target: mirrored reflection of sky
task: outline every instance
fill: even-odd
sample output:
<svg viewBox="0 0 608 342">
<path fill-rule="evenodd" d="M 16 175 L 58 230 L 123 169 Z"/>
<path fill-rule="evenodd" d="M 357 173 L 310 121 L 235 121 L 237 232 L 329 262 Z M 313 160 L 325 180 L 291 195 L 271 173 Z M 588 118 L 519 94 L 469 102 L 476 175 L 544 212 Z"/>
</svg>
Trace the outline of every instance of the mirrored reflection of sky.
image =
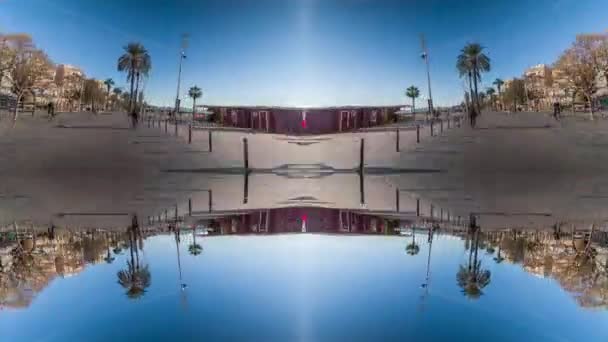
<svg viewBox="0 0 608 342">
<path fill-rule="evenodd" d="M 126 265 L 129 254 L 126 250 L 111 264 L 102 263 L 86 267 L 84 271 L 71 277 L 57 278 L 36 296 L 28 308 L 0 310 L 0 330 L 5 341 L 42 341 L 205 340 L 233 339 L 266 340 L 404 340 L 573 341 L 605 341 L 608 337 L 605 327 L 608 311 L 579 307 L 572 295 L 564 291 L 555 280 L 532 275 L 516 264 L 496 264 L 484 250 L 479 251 L 482 268 L 491 271 L 491 283 L 483 289 L 483 295 L 476 300 L 465 298 L 456 282 L 458 267 L 468 261 L 463 239 L 445 235 L 434 236 L 430 269 L 431 278 L 427 297 L 421 285 L 425 280 L 428 249 L 426 234 L 416 234 L 421 251 L 415 256 L 406 255 L 405 250 L 411 236 L 375 236 L 296 234 L 261 236 L 230 236 L 196 237 L 203 248 L 202 255 L 188 255 L 188 245 L 193 240 L 189 232 L 183 232 L 180 252 L 183 282 L 189 285 L 185 291 L 180 290 L 175 241 L 172 235 L 149 237 L 139 257 L 142 264 L 150 264 L 151 284 L 144 296 L 136 300 L 127 298 L 122 287 L 117 284 L 116 273 Z"/>
<path fill-rule="evenodd" d="M 55 62 L 79 65 L 93 78 L 113 77 L 118 86 L 126 86 L 125 77 L 116 71 L 116 61 L 123 45 L 130 41 L 140 41 L 150 50 L 153 63 L 152 75 L 145 87 L 147 97 L 152 104 L 169 105 L 173 103 L 176 89 L 179 36 L 185 32 L 190 33 L 190 45 L 184 69 L 182 95 L 187 106 L 191 103 L 185 95 L 189 86 L 196 84 L 205 91 L 204 102 L 214 104 L 290 105 L 393 104 L 404 102 L 403 89 L 412 84 L 421 87 L 421 104 L 427 95 L 425 69 L 420 57 L 419 33 L 426 33 L 430 51 L 435 103 L 442 105 L 452 105 L 462 100 L 462 85 L 454 66 L 458 51 L 469 41 L 478 41 L 486 46 L 494 69 L 482 78 L 482 89 L 498 77 L 505 79 L 521 75 L 524 69 L 539 63 L 553 63 L 562 51 L 570 45 L 577 33 L 602 31 L 607 28 L 605 18 L 608 2 L 602 0 L 466 1 L 330 0 L 259 0 L 151 1 L 5 0 L 0 2 L 0 31 L 22 31 L 31 33 L 39 46 L 45 49 Z"/>
</svg>

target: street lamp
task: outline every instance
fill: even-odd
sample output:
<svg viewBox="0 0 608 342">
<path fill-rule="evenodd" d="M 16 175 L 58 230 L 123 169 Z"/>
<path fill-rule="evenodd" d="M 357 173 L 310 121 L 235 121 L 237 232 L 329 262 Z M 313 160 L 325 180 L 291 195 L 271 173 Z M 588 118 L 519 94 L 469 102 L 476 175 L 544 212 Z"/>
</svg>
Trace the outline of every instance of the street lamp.
<svg viewBox="0 0 608 342">
<path fill-rule="evenodd" d="M 429 64 L 429 59 L 428 50 L 426 44 L 425 39 L 423 34 L 421 34 L 421 45 L 422 49 L 421 58 L 425 60 L 426 66 L 427 80 L 429 97 L 428 100 L 428 109 L 430 114 L 432 115 L 433 113 L 433 105 L 431 87 L 430 71 Z"/>
<path fill-rule="evenodd" d="M 183 61 L 186 57 L 185 50 L 187 46 L 187 42 L 188 36 L 189 35 L 186 34 L 182 35 L 182 41 L 180 51 L 179 62 L 178 77 L 177 84 L 177 88 L 175 104 L 175 112 L 179 114 L 180 104 L 180 87 L 181 81 L 182 63 Z"/>
</svg>

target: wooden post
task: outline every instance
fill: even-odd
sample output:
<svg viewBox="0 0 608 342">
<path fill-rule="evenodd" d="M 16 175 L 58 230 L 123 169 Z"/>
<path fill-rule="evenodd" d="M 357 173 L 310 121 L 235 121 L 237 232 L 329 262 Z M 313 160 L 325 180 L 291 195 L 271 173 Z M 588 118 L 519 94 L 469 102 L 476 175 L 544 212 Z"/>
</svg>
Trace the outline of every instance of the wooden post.
<svg viewBox="0 0 608 342">
<path fill-rule="evenodd" d="M 175 135 L 177 138 L 178 134 L 178 123 L 176 118 L 175 123 Z"/>
<path fill-rule="evenodd" d="M 247 204 L 248 200 L 248 179 L 249 173 L 247 172 L 245 172 L 244 177 L 244 189 L 243 204 Z"/>
<path fill-rule="evenodd" d="M 165 133 L 169 132 L 168 131 L 168 121 L 166 118 L 165 123 Z"/>
<path fill-rule="evenodd" d="M 359 174 L 360 180 L 360 202 L 362 205 L 365 204 L 365 198 L 364 179 L 364 174 L 362 173 Z"/>
<path fill-rule="evenodd" d="M 396 194 L 396 212 L 399 212 L 400 210 L 400 205 L 399 190 L 397 187 L 395 192 Z"/>
<path fill-rule="evenodd" d="M 396 152 L 400 152 L 400 131 L 397 127 L 396 134 Z"/>
<path fill-rule="evenodd" d="M 430 130 L 431 136 L 434 136 L 434 123 L 435 122 L 431 121 L 430 126 Z"/>
<path fill-rule="evenodd" d="M 247 173 L 249 172 L 249 164 L 248 145 L 248 140 L 247 138 L 243 138 L 243 156 L 244 168 L 244 172 Z"/>
<path fill-rule="evenodd" d="M 213 203 L 212 190 L 210 189 L 208 190 L 209 194 L 209 212 L 212 212 L 213 208 L 212 203 Z"/>
<path fill-rule="evenodd" d="M 416 125 L 416 142 L 419 143 L 420 143 L 420 125 Z"/>
<path fill-rule="evenodd" d="M 432 203 L 430 206 L 430 216 L 432 220 L 434 217 L 434 207 Z"/>
<path fill-rule="evenodd" d="M 192 124 L 189 124 L 188 127 L 188 143 L 191 144 L 192 142 Z"/>
<path fill-rule="evenodd" d="M 366 141 L 362 138 L 360 142 L 360 155 L 359 172 L 362 176 L 364 172 L 364 141 Z"/>
<path fill-rule="evenodd" d="M 188 208 L 189 216 L 193 215 L 192 214 L 192 200 L 193 199 L 189 198 L 188 203 Z"/>
<path fill-rule="evenodd" d="M 212 152 L 213 148 L 212 150 L 212 130 L 209 130 L 208 133 L 208 142 L 209 152 Z"/>
<path fill-rule="evenodd" d="M 440 119 L 440 133 L 443 133 L 444 123 L 443 125 L 443 121 L 444 120 Z"/>
<path fill-rule="evenodd" d="M 176 203 L 175 210 L 175 221 L 177 224 L 178 218 L 178 207 Z"/>
<path fill-rule="evenodd" d="M 419 217 L 420 215 L 420 200 L 418 197 L 416 200 L 416 216 Z"/>
</svg>

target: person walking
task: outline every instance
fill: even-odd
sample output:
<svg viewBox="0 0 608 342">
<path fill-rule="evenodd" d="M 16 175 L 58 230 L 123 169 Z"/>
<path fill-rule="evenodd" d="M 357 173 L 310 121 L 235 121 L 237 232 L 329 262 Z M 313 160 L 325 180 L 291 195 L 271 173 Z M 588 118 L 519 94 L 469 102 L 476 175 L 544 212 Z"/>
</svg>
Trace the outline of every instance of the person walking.
<svg viewBox="0 0 608 342">
<path fill-rule="evenodd" d="M 556 120 L 560 120 L 561 108 L 559 101 L 555 101 L 553 105 L 553 115 Z"/>
<path fill-rule="evenodd" d="M 131 119 L 132 123 L 132 127 L 133 129 L 137 128 L 138 123 L 138 119 L 139 119 L 137 111 L 134 109 L 130 114 Z"/>
<path fill-rule="evenodd" d="M 476 126 L 476 119 L 478 115 L 476 109 L 473 107 L 471 107 L 469 111 L 470 124 L 471 128 L 475 128 Z"/>
<path fill-rule="evenodd" d="M 55 116 L 54 102 L 50 101 L 47 106 L 47 114 L 48 112 L 49 119 L 53 119 Z"/>
</svg>

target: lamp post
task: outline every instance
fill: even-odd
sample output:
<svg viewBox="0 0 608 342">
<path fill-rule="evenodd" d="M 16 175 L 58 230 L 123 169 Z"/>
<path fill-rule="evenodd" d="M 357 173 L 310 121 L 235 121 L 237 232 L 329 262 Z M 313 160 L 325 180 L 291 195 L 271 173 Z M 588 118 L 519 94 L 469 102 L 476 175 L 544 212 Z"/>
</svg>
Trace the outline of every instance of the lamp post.
<svg viewBox="0 0 608 342">
<path fill-rule="evenodd" d="M 183 61 L 186 57 L 185 50 L 187 46 L 187 42 L 188 36 L 189 35 L 185 34 L 183 35 L 182 36 L 182 40 L 179 59 L 179 67 L 178 71 L 177 88 L 175 104 L 175 114 L 179 113 L 180 105 L 180 89 L 181 81 L 182 63 Z"/>
<path fill-rule="evenodd" d="M 431 88 L 430 70 L 429 63 L 429 58 L 428 51 L 425 40 L 424 35 L 421 35 L 421 45 L 422 49 L 421 58 L 425 60 L 427 77 L 428 91 L 429 98 L 428 99 L 428 109 L 430 114 L 433 115 L 433 104 Z"/>
</svg>

